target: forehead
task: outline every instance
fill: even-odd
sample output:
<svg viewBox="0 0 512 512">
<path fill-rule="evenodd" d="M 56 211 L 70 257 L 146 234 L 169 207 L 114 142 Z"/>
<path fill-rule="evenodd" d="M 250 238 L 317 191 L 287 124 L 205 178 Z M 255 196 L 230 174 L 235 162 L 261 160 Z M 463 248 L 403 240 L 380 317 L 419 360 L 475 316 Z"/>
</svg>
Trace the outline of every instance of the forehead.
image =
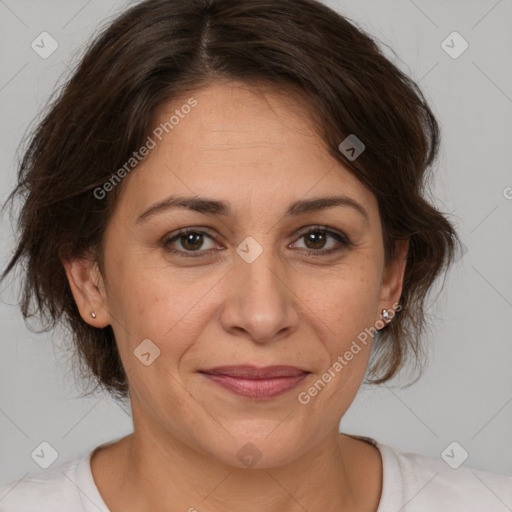
<svg viewBox="0 0 512 512">
<path fill-rule="evenodd" d="M 176 149 L 175 153 L 185 152 L 187 158 L 203 158 L 205 153 L 209 151 L 208 158 L 214 162 L 218 161 L 215 154 L 221 154 L 223 162 L 250 156 L 250 162 L 263 161 L 269 158 L 276 158 L 279 154 L 289 159 L 303 157 L 311 159 L 320 157 L 328 158 L 327 150 L 323 146 L 323 142 L 314 131 L 308 103 L 294 91 L 246 84 L 239 82 L 220 83 L 216 82 L 191 94 L 198 105 L 174 127 L 168 138 L 168 150 Z M 156 124 L 161 126 L 178 110 L 186 103 L 187 97 L 183 96 L 161 106 L 159 110 Z"/>
<path fill-rule="evenodd" d="M 323 141 L 315 131 L 310 112 L 311 106 L 300 96 L 284 89 L 261 88 L 239 82 L 215 83 L 163 104 L 157 113 L 155 127 L 167 127 L 145 161 L 139 165 L 130 178 L 125 200 L 129 200 L 136 209 L 140 210 L 150 202 L 170 194 L 205 195 L 229 201 L 238 197 L 241 205 L 250 197 L 253 204 L 290 202 L 310 194 L 315 196 L 337 192 L 351 195 L 357 200 L 369 205 L 370 209 L 376 205 L 374 197 L 358 179 L 330 154 Z M 192 109 L 184 108 L 192 97 L 196 104 Z"/>
</svg>

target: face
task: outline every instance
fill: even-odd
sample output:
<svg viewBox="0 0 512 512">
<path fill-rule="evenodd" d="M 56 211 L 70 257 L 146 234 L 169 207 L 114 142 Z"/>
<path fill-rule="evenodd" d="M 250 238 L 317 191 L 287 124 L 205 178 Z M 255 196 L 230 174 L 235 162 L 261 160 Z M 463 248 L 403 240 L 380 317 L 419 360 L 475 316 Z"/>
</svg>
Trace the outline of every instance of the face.
<svg viewBox="0 0 512 512">
<path fill-rule="evenodd" d="M 129 381 L 134 423 L 165 440 L 174 440 L 232 466 L 244 466 L 240 456 L 252 444 L 261 458 L 260 465 L 269 467 L 291 461 L 336 428 L 353 400 L 366 372 L 372 339 L 360 335 L 379 321 L 382 308 L 390 309 L 400 296 L 403 263 L 385 266 L 381 224 L 375 196 L 330 155 L 312 127 L 307 111 L 299 99 L 275 90 L 253 88 L 240 83 L 216 84 L 165 105 L 159 112 L 158 126 L 181 109 L 179 122 L 163 136 L 144 161 L 124 181 L 118 204 L 105 234 L 104 275 L 99 277 L 97 267 L 78 270 L 78 262 L 65 267 L 83 318 L 98 328 L 111 323 Z M 213 377 L 202 373 L 218 366 L 291 366 L 302 371 L 300 375 L 248 382 L 234 377 Z M 180 109 L 191 96 L 198 104 L 193 108 Z M 183 197 L 196 199 L 187 206 L 176 204 Z M 316 199 L 338 197 L 328 205 Z M 97 312 L 93 321 L 89 311 Z"/>
</svg>

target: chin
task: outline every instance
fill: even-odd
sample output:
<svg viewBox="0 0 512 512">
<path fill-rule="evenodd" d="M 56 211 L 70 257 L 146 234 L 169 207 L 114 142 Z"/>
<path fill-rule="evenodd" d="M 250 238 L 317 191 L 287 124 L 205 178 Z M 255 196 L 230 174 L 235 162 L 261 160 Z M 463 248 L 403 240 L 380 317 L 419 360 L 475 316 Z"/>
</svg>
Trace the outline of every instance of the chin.
<svg viewBox="0 0 512 512">
<path fill-rule="evenodd" d="M 279 421 L 255 422 L 245 428 L 238 426 L 236 431 L 226 428 L 229 434 L 224 431 L 221 440 L 217 440 L 211 447 L 212 437 L 208 437 L 207 444 L 204 448 L 216 458 L 229 466 L 242 469 L 268 469 L 285 465 L 296 459 L 298 455 L 297 446 L 303 446 L 305 440 L 290 431 L 289 425 L 279 425 Z"/>
</svg>

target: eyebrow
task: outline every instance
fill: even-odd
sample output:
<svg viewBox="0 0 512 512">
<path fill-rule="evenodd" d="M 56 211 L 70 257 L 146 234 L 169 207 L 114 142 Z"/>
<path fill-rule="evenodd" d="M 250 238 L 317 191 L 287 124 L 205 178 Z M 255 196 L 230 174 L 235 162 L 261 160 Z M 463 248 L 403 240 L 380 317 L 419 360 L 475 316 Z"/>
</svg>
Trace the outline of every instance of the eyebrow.
<svg viewBox="0 0 512 512">
<path fill-rule="evenodd" d="M 233 212 L 228 203 L 222 201 L 196 196 L 187 197 L 171 196 L 153 205 L 146 210 L 136 219 L 136 223 L 140 223 L 160 213 L 177 208 L 184 208 L 204 214 L 232 218 L 234 217 Z M 314 212 L 334 207 L 348 207 L 353 209 L 363 216 L 367 224 L 369 223 L 369 215 L 366 209 L 357 201 L 347 196 L 328 196 L 304 200 L 299 200 L 291 203 L 284 216 L 296 216 L 307 213 Z"/>
</svg>

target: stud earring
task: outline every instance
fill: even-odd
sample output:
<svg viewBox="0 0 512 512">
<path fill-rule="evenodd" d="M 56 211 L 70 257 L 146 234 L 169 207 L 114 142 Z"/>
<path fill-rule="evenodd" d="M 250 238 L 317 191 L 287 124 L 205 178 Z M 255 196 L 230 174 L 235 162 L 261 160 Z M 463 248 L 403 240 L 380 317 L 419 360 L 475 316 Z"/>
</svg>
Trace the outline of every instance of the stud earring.
<svg viewBox="0 0 512 512">
<path fill-rule="evenodd" d="M 95 312 L 91 312 L 91 316 L 93 319 L 97 317 L 96 316 Z"/>
<path fill-rule="evenodd" d="M 391 322 L 392 318 L 391 314 L 390 314 L 389 310 L 385 309 L 383 309 L 382 312 L 382 319 L 388 324 Z"/>
</svg>

